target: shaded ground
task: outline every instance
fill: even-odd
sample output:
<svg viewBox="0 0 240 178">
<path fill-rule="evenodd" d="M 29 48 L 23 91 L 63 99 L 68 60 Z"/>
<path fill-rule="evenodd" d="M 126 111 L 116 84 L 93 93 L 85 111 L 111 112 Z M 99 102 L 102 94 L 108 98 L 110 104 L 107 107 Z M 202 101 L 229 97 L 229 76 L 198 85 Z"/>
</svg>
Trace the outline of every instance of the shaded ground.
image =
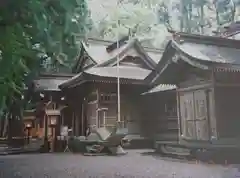
<svg viewBox="0 0 240 178">
<path fill-rule="evenodd" d="M 240 177 L 240 174 L 237 175 L 238 169 L 231 166 L 208 165 L 204 164 L 197 164 L 194 162 L 188 162 L 146 154 L 142 154 L 143 150 L 128 150 L 129 154 L 124 156 L 117 157 L 109 156 L 84 156 L 76 154 L 67 153 L 57 154 L 36 154 L 0 156 L 0 178 L 12 178 L 16 177 L 27 178 L 88 178 L 113 178 L 111 177 L 120 178 L 156 178 L 154 177 L 163 178 L 233 178 Z"/>
</svg>

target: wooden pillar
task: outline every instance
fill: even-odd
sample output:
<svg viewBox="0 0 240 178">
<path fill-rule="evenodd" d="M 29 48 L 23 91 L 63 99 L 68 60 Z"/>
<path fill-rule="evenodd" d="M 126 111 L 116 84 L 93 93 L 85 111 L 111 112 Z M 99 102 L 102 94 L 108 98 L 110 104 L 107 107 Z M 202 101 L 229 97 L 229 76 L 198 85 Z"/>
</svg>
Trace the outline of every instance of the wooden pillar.
<svg viewBox="0 0 240 178">
<path fill-rule="evenodd" d="M 77 113 L 75 119 L 75 125 L 76 135 L 75 133 L 76 136 L 80 136 L 80 132 L 81 122 L 80 117 L 80 113 Z"/>
<path fill-rule="evenodd" d="M 85 131 L 84 127 L 85 129 L 84 124 L 85 126 L 84 117 L 84 113 L 85 115 L 84 111 L 85 107 L 84 106 L 85 102 L 85 98 L 84 98 L 82 103 L 81 114 L 81 135 L 84 136 L 85 135 Z"/>
<path fill-rule="evenodd" d="M 212 103 L 209 103 L 211 107 L 210 111 L 212 112 L 211 117 L 210 115 L 211 125 L 212 128 L 214 126 L 214 132 L 212 133 L 212 129 L 211 127 L 211 133 L 216 137 L 215 139 L 217 139 L 219 137 L 218 130 L 218 126 L 219 124 L 217 118 L 218 118 L 217 113 L 218 115 L 218 106 L 216 100 L 217 95 L 216 90 L 216 75 L 214 71 L 212 71 L 212 77 L 211 75 L 212 82 L 211 82 L 212 84 L 212 88 L 211 97 L 209 101 Z"/>
<path fill-rule="evenodd" d="M 72 127 L 71 130 L 72 128 L 72 134 L 75 135 L 75 120 L 74 122 L 75 118 L 75 112 L 73 110 L 72 117 L 72 125 L 71 123 Z"/>
<path fill-rule="evenodd" d="M 76 113 L 75 116 L 75 134 L 73 135 L 78 136 L 80 135 L 78 135 L 79 133 L 79 122 L 78 113 Z"/>
<path fill-rule="evenodd" d="M 97 88 L 96 93 L 97 97 L 96 101 L 97 99 L 96 104 L 96 128 L 99 128 L 99 115 L 98 111 L 99 107 L 99 91 Z"/>
<path fill-rule="evenodd" d="M 180 138 L 183 133 L 182 132 L 182 126 L 181 119 L 182 121 L 181 116 L 181 112 L 180 108 L 181 110 L 180 101 L 180 95 L 178 90 L 176 88 L 176 92 L 177 106 L 177 110 L 178 124 L 179 129 L 178 127 L 179 130 L 178 133 L 179 131 L 179 136 Z"/>
<path fill-rule="evenodd" d="M 103 114 L 103 125 L 105 128 L 106 122 L 106 111 L 104 109 Z"/>
<path fill-rule="evenodd" d="M 9 117 L 8 119 L 9 115 L 7 112 L 4 122 L 3 131 L 2 136 L 5 137 L 7 136 L 7 130 L 9 121 Z"/>
</svg>

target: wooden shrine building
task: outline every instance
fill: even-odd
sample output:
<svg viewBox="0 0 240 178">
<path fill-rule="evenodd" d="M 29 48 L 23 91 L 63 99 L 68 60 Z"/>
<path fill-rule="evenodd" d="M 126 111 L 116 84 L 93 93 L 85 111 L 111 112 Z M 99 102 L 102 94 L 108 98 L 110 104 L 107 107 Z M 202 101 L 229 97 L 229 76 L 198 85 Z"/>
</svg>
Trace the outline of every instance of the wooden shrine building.
<svg viewBox="0 0 240 178">
<path fill-rule="evenodd" d="M 50 73 L 41 73 L 38 77 L 33 80 L 32 97 L 31 101 L 34 106 L 31 110 L 26 110 L 24 116 L 24 123 L 26 128 L 29 124 L 31 127 L 31 136 L 40 138 L 48 137 L 52 135 L 51 120 L 55 119 L 58 132 L 60 132 L 60 126 L 67 124 L 70 128 L 72 124 L 70 119 L 72 116 L 72 112 L 70 108 L 66 106 L 65 98 L 63 92 L 57 87 L 62 83 L 73 76 L 72 74 Z"/>
<path fill-rule="evenodd" d="M 144 127 L 143 135 L 153 140 L 155 143 L 159 141 L 177 142 L 178 138 L 178 125 L 177 110 L 176 89 L 176 85 L 167 85 L 161 84 L 142 94 L 141 99 L 141 109 L 142 123 L 142 127 Z"/>
<path fill-rule="evenodd" d="M 68 98 L 78 106 L 79 116 L 75 122 L 78 122 L 77 126 L 81 125 L 81 131 L 74 132 L 76 135 L 83 134 L 87 126 L 96 127 L 101 127 L 105 126 L 110 129 L 115 127 L 117 118 L 117 78 L 118 72 L 116 67 L 99 67 L 97 68 L 92 68 L 83 72 L 79 74 L 74 78 L 60 85 L 60 87 L 66 94 Z M 121 99 L 121 119 L 122 127 L 126 127 L 127 122 L 139 118 L 137 106 L 137 101 L 138 97 L 142 92 L 146 91 L 150 87 L 144 82 L 144 78 L 151 72 L 149 70 L 123 66 L 119 68 Z M 74 95 L 79 93 L 79 99 Z"/>
<path fill-rule="evenodd" d="M 239 108 L 240 100 L 240 58 L 240 41 L 217 37 L 197 35 L 193 35 L 182 33 L 174 33 L 173 38 L 168 44 L 161 59 L 158 64 L 156 73 L 147 77 L 151 82 L 157 84 L 172 84 L 177 86 L 177 104 L 179 124 L 179 143 L 190 147 L 201 148 L 213 148 L 236 147 L 240 148 L 240 132 L 239 128 L 240 120 L 240 112 Z"/>
<path fill-rule="evenodd" d="M 71 79 L 65 82 L 59 86 L 66 95 L 67 100 L 75 106 L 76 113 L 76 117 L 75 121 L 76 129 L 75 135 L 80 135 L 85 134 L 86 127 L 100 127 L 105 126 L 111 129 L 116 126 L 117 116 L 117 76 L 119 75 L 120 79 L 121 123 L 122 127 L 130 127 L 132 132 L 139 132 L 139 124 L 135 124 L 139 118 L 138 101 L 140 94 L 149 90 L 150 88 L 149 84 L 144 80 L 150 72 L 154 71 L 157 63 L 155 60 L 159 60 L 162 53 L 156 50 L 148 51 L 144 50 L 140 43 L 137 39 L 132 39 L 124 38 L 119 41 L 119 48 L 117 48 L 117 43 L 110 43 L 105 41 L 93 40 L 89 39 L 87 44 L 83 42 L 81 52 L 74 70 L 77 74 Z M 117 60 L 119 56 L 119 74 L 117 67 Z"/>
</svg>

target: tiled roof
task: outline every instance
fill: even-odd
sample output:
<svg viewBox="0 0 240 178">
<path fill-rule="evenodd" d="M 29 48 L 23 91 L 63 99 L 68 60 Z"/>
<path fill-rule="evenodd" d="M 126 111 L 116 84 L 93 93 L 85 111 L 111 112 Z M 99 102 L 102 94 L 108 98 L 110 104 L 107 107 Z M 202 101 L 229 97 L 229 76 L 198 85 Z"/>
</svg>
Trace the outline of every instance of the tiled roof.
<svg viewBox="0 0 240 178">
<path fill-rule="evenodd" d="M 35 90 L 38 91 L 59 91 L 61 90 L 57 87 L 65 81 L 68 79 L 56 79 L 44 78 L 46 79 L 42 79 L 34 80 L 35 86 Z"/>
<path fill-rule="evenodd" d="M 154 69 L 157 63 L 157 62 L 154 61 L 160 56 L 157 56 L 155 55 L 160 53 L 158 52 L 148 51 L 148 52 L 141 46 L 140 42 L 136 39 L 132 39 L 125 44 L 124 44 L 118 48 L 109 53 L 105 52 L 107 53 L 101 56 L 105 56 L 106 60 L 102 60 L 104 61 L 97 66 L 102 67 L 107 66 L 110 64 L 116 62 L 118 55 L 120 58 L 120 60 L 124 58 L 125 56 L 124 54 L 128 52 L 129 49 L 134 48 L 138 51 L 139 55 L 144 57 L 143 58 L 143 59 L 148 67 L 151 69 Z M 151 55 L 152 57 L 148 56 Z M 158 61 L 160 59 L 159 57 Z"/>
<path fill-rule="evenodd" d="M 84 48 L 90 57 L 98 64 L 100 64 L 106 61 L 107 61 L 112 58 L 116 57 L 116 55 L 122 51 L 126 45 L 123 45 L 119 48 L 109 53 L 106 51 L 106 47 L 109 45 L 100 44 L 100 43 L 89 42 L 89 45 L 85 45 L 87 44 L 83 43 Z"/>
<path fill-rule="evenodd" d="M 45 74 L 45 73 L 38 76 L 40 77 L 34 80 L 35 88 L 36 91 L 58 91 L 60 90 L 58 86 L 69 79 L 73 77 L 73 75 L 71 74 Z"/>
<path fill-rule="evenodd" d="M 82 42 L 82 43 L 85 50 L 88 54 L 97 64 L 101 66 L 106 62 L 115 58 L 122 53 L 123 53 L 127 50 L 126 49 L 130 48 L 134 46 L 134 44 L 138 43 L 141 47 L 145 54 L 146 53 L 150 58 L 150 63 L 155 66 L 160 59 L 162 54 L 162 50 L 158 49 L 146 48 L 142 47 L 139 41 L 136 39 L 129 40 L 129 41 L 122 45 L 118 48 L 108 53 L 106 49 L 111 43 L 108 41 L 94 40 L 92 39 L 87 42 L 88 43 Z"/>
<path fill-rule="evenodd" d="M 117 78 L 118 76 L 121 78 L 127 79 L 142 80 L 150 73 L 150 70 L 148 70 L 136 67 L 123 66 L 119 66 L 119 72 L 118 74 L 118 70 L 116 66 L 112 67 L 94 67 L 89 69 L 85 71 L 85 73 L 97 76 L 106 77 Z"/>
<path fill-rule="evenodd" d="M 209 45 L 198 43 L 188 42 L 184 42 L 181 44 L 179 44 L 175 42 L 173 42 L 173 44 L 177 49 L 182 51 L 184 53 L 196 59 L 197 59 L 210 62 L 224 63 L 239 64 L 240 64 L 240 57 L 239 59 L 240 53 L 240 49 L 232 48 L 228 47 L 224 47 L 216 45 Z"/>
<path fill-rule="evenodd" d="M 152 51 L 147 51 L 146 49 L 146 52 L 151 59 L 157 64 L 160 60 L 162 56 L 162 52 L 154 51 L 156 52 Z"/>
<path fill-rule="evenodd" d="M 143 81 L 144 79 L 151 71 L 149 70 L 144 69 L 136 67 L 123 66 L 119 66 L 119 72 L 116 66 L 113 67 L 93 67 L 75 76 L 59 85 L 60 88 L 62 88 L 70 86 L 77 83 L 77 82 L 81 81 L 83 82 L 87 80 L 87 81 L 91 81 L 92 80 L 91 77 L 95 77 L 93 78 L 96 79 L 96 77 L 102 78 L 117 79 L 118 75 L 120 79 L 125 79 L 137 81 Z M 89 76 L 86 78 L 84 77 Z"/>
<path fill-rule="evenodd" d="M 144 80 L 147 82 L 156 83 L 156 81 L 162 81 L 160 75 L 163 76 L 162 72 L 166 75 L 172 75 L 164 71 L 168 68 L 169 72 L 171 71 L 174 72 L 174 70 L 179 70 L 177 66 L 176 60 L 182 60 L 191 65 L 195 67 L 199 67 L 204 70 L 208 69 L 212 70 L 235 71 L 240 71 L 240 41 L 238 40 L 223 38 L 224 37 L 208 36 L 191 34 L 183 33 L 178 33 L 174 32 L 173 35 L 173 39 L 169 41 L 168 45 L 166 47 L 162 57 L 158 64 L 157 63 L 156 71 L 152 71 L 150 75 Z M 168 78 L 175 78 L 172 76 L 168 76 Z"/>
<path fill-rule="evenodd" d="M 197 35 L 183 34 L 179 34 L 179 37 L 177 34 L 171 42 L 173 47 L 184 54 L 193 58 L 196 59 L 207 62 L 223 63 L 234 64 L 240 64 L 240 41 L 236 40 L 210 36 Z"/>
<path fill-rule="evenodd" d="M 171 84 L 167 85 L 169 84 L 161 84 L 157 86 L 142 94 L 143 95 L 145 95 L 154 93 L 166 91 L 175 90 L 176 88 L 176 86 L 174 85 L 169 85 Z"/>
</svg>

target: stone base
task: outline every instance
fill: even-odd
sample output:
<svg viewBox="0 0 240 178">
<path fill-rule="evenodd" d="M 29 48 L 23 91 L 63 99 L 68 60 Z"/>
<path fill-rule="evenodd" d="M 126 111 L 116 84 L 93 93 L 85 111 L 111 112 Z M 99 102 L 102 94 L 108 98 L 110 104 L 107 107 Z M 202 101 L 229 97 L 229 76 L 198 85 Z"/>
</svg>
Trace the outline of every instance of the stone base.
<svg viewBox="0 0 240 178">
<path fill-rule="evenodd" d="M 129 145 L 128 143 L 125 147 L 124 145 L 124 148 L 131 149 L 144 149 L 153 148 L 153 141 L 147 138 L 142 137 L 139 135 L 128 135 L 123 139 L 127 139 L 129 143 Z"/>
<path fill-rule="evenodd" d="M 176 142 L 172 141 L 174 142 L 165 142 L 159 141 L 161 142 L 156 142 L 155 144 L 155 148 L 156 152 L 160 153 L 161 154 L 169 155 L 182 156 L 190 156 L 191 154 L 190 149 L 186 148 L 183 147 Z"/>
<path fill-rule="evenodd" d="M 125 152 L 123 148 L 120 146 L 116 147 L 110 147 L 109 149 L 113 155 L 124 155 L 128 153 L 126 152 Z"/>
</svg>

